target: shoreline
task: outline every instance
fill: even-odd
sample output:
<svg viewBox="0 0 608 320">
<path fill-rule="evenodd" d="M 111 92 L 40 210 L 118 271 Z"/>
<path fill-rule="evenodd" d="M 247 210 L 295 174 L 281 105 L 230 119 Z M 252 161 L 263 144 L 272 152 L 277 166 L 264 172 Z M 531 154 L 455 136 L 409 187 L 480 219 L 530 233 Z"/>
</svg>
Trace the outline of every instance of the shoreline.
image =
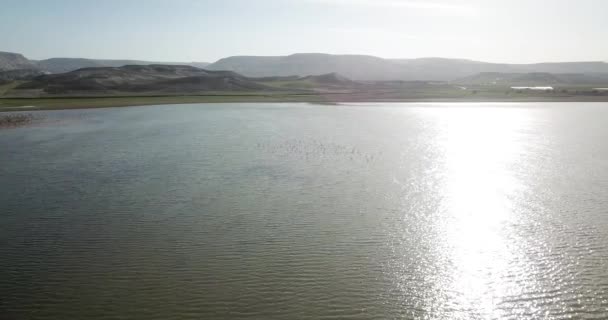
<svg viewBox="0 0 608 320">
<path fill-rule="evenodd" d="M 369 97 L 344 94 L 321 94 L 317 95 L 311 94 L 254 94 L 224 95 L 219 94 L 215 95 L 200 95 L 166 96 L 161 95 L 149 96 L 78 96 L 29 98 L 21 97 L 10 98 L 6 97 L 0 98 L 0 112 L 7 112 L 80 109 L 119 107 L 172 104 L 215 103 L 272 103 L 303 102 L 332 105 L 343 103 L 465 103 L 503 102 L 507 103 L 544 102 L 608 102 L 608 96 L 560 96 L 556 97 L 546 96 L 530 96 L 510 98 L 492 96 L 460 97 L 414 97 L 410 98 L 373 96 Z"/>
</svg>

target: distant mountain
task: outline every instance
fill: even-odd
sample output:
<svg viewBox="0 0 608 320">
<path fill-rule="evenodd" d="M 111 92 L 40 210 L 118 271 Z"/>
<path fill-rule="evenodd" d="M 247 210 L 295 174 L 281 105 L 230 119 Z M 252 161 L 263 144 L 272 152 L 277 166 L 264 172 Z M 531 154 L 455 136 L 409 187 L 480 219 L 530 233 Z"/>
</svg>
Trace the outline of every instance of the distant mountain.
<svg viewBox="0 0 608 320">
<path fill-rule="evenodd" d="M 608 73 L 608 63 L 600 62 L 574 62 L 552 63 L 520 64 L 507 64 L 491 63 L 460 59 L 430 58 L 420 58 L 418 59 L 397 59 L 393 60 L 408 67 L 411 73 L 421 76 L 425 75 L 427 80 L 452 80 L 481 73 L 550 73 L 557 74 L 576 73 L 580 74 L 595 73 Z"/>
<path fill-rule="evenodd" d="M 239 56 L 224 58 L 206 67 L 211 70 L 229 70 L 237 72 L 246 76 L 257 77 L 284 76 L 304 76 L 333 73 L 337 73 L 352 79 L 389 80 L 402 77 L 404 73 L 401 66 L 397 63 L 384 59 L 372 56 L 360 55 L 336 55 L 314 53 L 310 54 L 295 54 L 287 56 L 266 57 L 252 56 Z"/>
<path fill-rule="evenodd" d="M 189 66 L 167 65 L 128 65 L 120 67 L 109 67 L 85 68 L 61 74 L 53 74 L 36 77 L 31 81 L 18 86 L 15 90 L 30 90 L 53 94 L 79 94 L 125 92 L 194 92 L 214 90 L 220 91 L 263 90 L 267 87 L 249 80 L 242 76 L 230 71 L 209 71 Z"/>
<path fill-rule="evenodd" d="M 366 55 L 337 55 L 318 53 L 299 53 L 286 56 L 234 56 L 221 59 L 211 64 L 200 62 L 155 62 L 136 60 L 116 60 L 69 58 L 54 58 L 37 61 L 29 60 L 17 53 L 0 52 L 0 71 L 20 69 L 38 69 L 45 72 L 56 73 L 68 72 L 83 68 L 100 67 L 120 67 L 126 65 L 148 65 L 152 64 L 173 65 L 187 65 L 210 70 L 222 70 L 233 71 L 248 77 L 284 77 L 293 76 L 300 77 L 336 73 L 355 81 L 452 81 L 483 73 L 537 73 L 594 75 L 601 78 L 608 75 L 608 62 L 576 62 L 521 64 L 492 63 L 462 59 L 432 58 L 404 59 L 387 59 Z"/>
<path fill-rule="evenodd" d="M 137 60 L 122 60 L 100 59 L 70 58 L 52 58 L 38 61 L 25 58 L 22 54 L 7 52 L 0 52 L 0 71 L 31 69 L 39 70 L 44 72 L 55 73 L 61 73 L 73 71 L 81 68 L 100 67 L 120 67 L 126 65 L 148 65 L 152 64 L 175 65 L 188 65 L 199 68 L 205 68 L 210 63 L 202 62 L 157 62 Z"/>
<path fill-rule="evenodd" d="M 517 70 L 520 72 L 536 72 L 559 73 L 563 74 L 572 73 L 580 73 L 584 74 L 595 73 L 608 73 L 608 63 L 599 61 L 595 62 L 566 62 L 548 63 L 544 63 L 512 65 Z"/>
<path fill-rule="evenodd" d="M 392 59 L 391 61 L 395 62 L 403 66 L 402 70 L 406 76 L 403 76 L 395 80 L 425 80 L 448 81 L 484 72 L 516 72 L 511 66 L 506 64 L 496 64 L 470 60 L 460 59 L 432 58 L 419 58 L 417 59 Z"/>
<path fill-rule="evenodd" d="M 36 64 L 32 62 L 27 59 L 22 55 L 17 53 L 4 52 L 0 52 L 0 71 L 4 71 L 22 69 L 35 69 L 37 68 Z"/>
<path fill-rule="evenodd" d="M 252 77 L 287 76 L 294 75 L 304 76 L 314 74 L 338 73 L 354 80 L 382 81 L 387 80 L 401 80 L 450 81 L 485 72 L 516 73 L 608 73 L 608 63 L 602 62 L 576 62 L 525 64 L 499 64 L 460 59 L 432 58 L 406 59 L 384 59 L 372 56 L 356 55 L 333 55 L 312 53 L 314 54 L 295 54 L 287 56 L 239 56 L 224 58 L 206 67 L 210 70 L 230 70 Z"/>
<path fill-rule="evenodd" d="M 127 65 L 149 65 L 153 64 L 174 65 L 191 65 L 195 67 L 204 67 L 208 65 L 208 63 L 200 62 L 185 63 L 181 62 L 157 62 L 134 60 L 111 60 L 95 59 L 73 58 L 50 58 L 52 59 L 41 60 L 37 62 L 38 67 L 44 71 L 52 73 L 61 73 L 68 72 L 83 68 L 100 67 L 119 67 Z"/>
</svg>

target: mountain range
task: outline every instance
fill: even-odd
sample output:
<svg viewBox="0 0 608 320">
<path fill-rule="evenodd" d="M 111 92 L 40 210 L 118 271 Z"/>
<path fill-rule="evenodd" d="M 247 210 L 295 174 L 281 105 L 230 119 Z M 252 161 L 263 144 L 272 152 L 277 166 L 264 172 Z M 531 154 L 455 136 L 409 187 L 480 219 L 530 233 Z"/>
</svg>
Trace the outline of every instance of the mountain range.
<svg viewBox="0 0 608 320">
<path fill-rule="evenodd" d="M 126 65 L 149 65 L 153 64 L 172 65 L 187 65 L 199 68 L 206 67 L 210 63 L 200 62 L 163 62 L 153 61 L 131 60 L 94 59 L 78 58 L 53 58 L 42 60 L 29 60 L 19 53 L 5 52 L 0 52 L 0 71 L 5 71 L 19 69 L 34 69 L 48 73 L 61 73 L 68 72 L 83 68 L 100 67 L 120 67 Z"/>
<path fill-rule="evenodd" d="M 221 59 L 214 63 L 194 62 L 156 62 L 136 60 L 109 60 L 74 58 L 54 58 L 43 60 L 30 60 L 18 53 L 0 52 L 0 71 L 27 69 L 51 74 L 68 72 L 83 68 L 100 67 L 119 67 L 125 65 L 148 65 L 152 64 L 175 65 L 185 65 L 219 71 L 232 71 L 247 77 L 304 76 L 335 73 L 356 81 L 383 81 L 394 80 L 411 81 L 415 80 L 432 81 L 453 81 L 481 74 L 485 77 L 492 73 L 519 74 L 536 73 L 567 74 L 603 79 L 608 76 L 608 63 L 598 61 L 524 64 L 508 64 L 492 63 L 461 59 L 431 58 L 405 59 L 388 59 L 365 55 L 336 55 L 317 53 L 301 53 L 284 56 L 235 56 Z"/>
<path fill-rule="evenodd" d="M 240 56 L 224 58 L 205 67 L 214 70 L 230 70 L 248 76 L 256 77 L 265 76 L 278 76 L 322 74 L 334 72 L 354 80 L 371 81 L 401 80 L 410 81 L 418 80 L 429 81 L 451 81 L 484 72 L 515 73 L 561 73 L 590 74 L 608 74 L 608 63 L 602 62 L 575 62 L 524 64 L 505 64 L 491 63 L 460 59 L 432 58 L 406 59 L 385 59 L 373 56 L 357 55 L 335 55 L 315 53 L 311 54 L 295 54 L 287 56 L 264 57 L 248 56 Z"/>
</svg>

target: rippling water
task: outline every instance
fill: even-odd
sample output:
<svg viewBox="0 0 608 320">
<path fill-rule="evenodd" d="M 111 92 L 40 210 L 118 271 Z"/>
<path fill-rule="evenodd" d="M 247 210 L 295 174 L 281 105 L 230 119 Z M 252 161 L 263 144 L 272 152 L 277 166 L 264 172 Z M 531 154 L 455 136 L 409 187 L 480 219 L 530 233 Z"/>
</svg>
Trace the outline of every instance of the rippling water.
<svg viewBox="0 0 608 320">
<path fill-rule="evenodd" d="M 364 104 L 333 106 L 297 104 L 223 104 L 168 106 L 46 112 L 47 122 L 34 126 L 0 131 L 0 319 L 525 319 L 608 318 L 608 103 L 529 103 L 525 104 Z"/>
</svg>

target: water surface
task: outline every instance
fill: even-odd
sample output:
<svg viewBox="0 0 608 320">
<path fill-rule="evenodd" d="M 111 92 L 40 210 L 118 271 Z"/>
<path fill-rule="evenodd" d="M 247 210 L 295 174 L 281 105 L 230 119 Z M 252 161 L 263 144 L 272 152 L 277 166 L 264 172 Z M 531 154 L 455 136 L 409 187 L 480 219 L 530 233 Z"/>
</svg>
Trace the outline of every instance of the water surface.
<svg viewBox="0 0 608 320">
<path fill-rule="evenodd" d="M 608 103 L 459 104 L 360 104 L 333 106 L 298 104 L 205 104 L 43 112 L 49 120 L 37 126 L 0 130 L 0 313 L 2 319 L 527 319 L 608 318 Z"/>
</svg>

